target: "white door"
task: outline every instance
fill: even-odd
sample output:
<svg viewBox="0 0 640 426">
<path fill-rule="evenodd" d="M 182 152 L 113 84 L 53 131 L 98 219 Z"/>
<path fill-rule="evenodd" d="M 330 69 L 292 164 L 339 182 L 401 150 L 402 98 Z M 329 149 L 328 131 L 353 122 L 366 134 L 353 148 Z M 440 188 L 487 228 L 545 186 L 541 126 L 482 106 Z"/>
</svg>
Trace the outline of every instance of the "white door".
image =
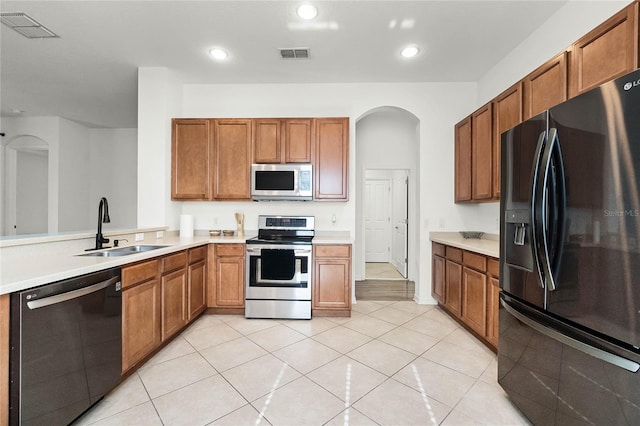
<svg viewBox="0 0 640 426">
<path fill-rule="evenodd" d="M 408 177 L 405 171 L 394 176 L 392 194 L 393 199 L 392 208 L 393 227 L 392 238 L 391 262 L 393 265 L 404 278 L 407 278 L 407 229 Z"/>
<path fill-rule="evenodd" d="M 390 181 L 387 179 L 367 179 L 365 183 L 364 217 L 365 227 L 365 262 L 389 262 L 390 242 L 390 219 L 389 215 L 390 187 Z"/>
</svg>

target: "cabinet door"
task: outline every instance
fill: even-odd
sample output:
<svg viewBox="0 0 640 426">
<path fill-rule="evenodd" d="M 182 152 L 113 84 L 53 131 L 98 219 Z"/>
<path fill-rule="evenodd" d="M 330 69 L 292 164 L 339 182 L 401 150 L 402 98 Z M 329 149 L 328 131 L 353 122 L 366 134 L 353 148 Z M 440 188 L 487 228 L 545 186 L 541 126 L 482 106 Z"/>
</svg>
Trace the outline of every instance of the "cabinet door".
<svg viewBox="0 0 640 426">
<path fill-rule="evenodd" d="M 442 256 L 432 255 L 432 296 L 440 303 L 444 304 L 446 299 L 445 298 L 445 260 Z"/>
<path fill-rule="evenodd" d="M 162 303 L 162 341 L 164 341 L 183 327 L 187 322 L 187 311 L 186 307 L 187 287 L 187 274 L 185 269 L 181 269 L 162 276 L 161 281 Z"/>
<path fill-rule="evenodd" d="M 285 163 L 310 163 L 312 160 L 312 119 L 287 119 L 283 121 L 283 132 L 285 152 Z"/>
<path fill-rule="evenodd" d="M 214 120 L 215 125 L 214 150 L 214 188 L 213 195 L 215 199 L 250 199 L 251 140 L 252 130 L 252 119 L 230 119 L 228 120 Z"/>
<path fill-rule="evenodd" d="M 470 201 L 472 196 L 471 189 L 471 118 L 470 116 L 459 122 L 455 127 L 455 202 L 461 202 Z"/>
<path fill-rule="evenodd" d="M 462 287 L 462 265 L 451 261 L 447 259 L 446 261 L 445 270 L 446 277 L 445 282 L 445 287 L 446 301 L 445 305 L 451 313 L 458 317 L 461 317 Z"/>
<path fill-rule="evenodd" d="M 530 118 L 553 106 L 559 104 L 567 99 L 567 52 L 564 52 L 548 61 L 524 78 L 523 82 L 524 84 L 524 120 Z"/>
<path fill-rule="evenodd" d="M 9 369 L 10 347 L 9 339 L 10 333 L 10 320 L 9 316 L 10 308 L 10 294 L 4 294 L 0 296 L 0 382 L 3 386 L 0 386 L 0 425 L 8 425 L 9 409 Z"/>
<path fill-rule="evenodd" d="M 253 127 L 254 163 L 280 163 L 282 150 L 281 143 L 281 119 L 253 119 Z"/>
<path fill-rule="evenodd" d="M 472 176 L 472 200 L 486 200 L 492 198 L 492 142 L 493 138 L 492 123 L 492 106 L 490 102 L 472 114 L 472 122 L 471 126 L 472 136 Z"/>
<path fill-rule="evenodd" d="M 122 334 L 123 338 L 122 347 L 122 372 L 126 371 L 152 351 L 161 343 L 161 327 L 160 312 L 161 306 L 160 283 L 159 279 L 152 279 L 135 286 L 128 288 L 122 292 L 123 313 L 122 326 Z"/>
<path fill-rule="evenodd" d="M 351 264 L 350 259 L 338 258 L 322 258 L 314 261 L 313 301 L 313 308 L 326 308 L 349 309 L 351 305 L 350 295 L 351 271 Z"/>
<path fill-rule="evenodd" d="M 486 310 L 487 298 L 487 278 L 485 274 L 469 268 L 463 267 L 463 289 L 462 318 L 465 323 L 482 336 L 485 336 L 486 332 L 487 314 Z"/>
<path fill-rule="evenodd" d="M 188 266 L 188 281 L 189 285 L 188 290 L 188 319 L 189 321 L 205 309 L 206 305 L 206 263 L 202 261 Z"/>
<path fill-rule="evenodd" d="M 500 181 L 501 177 L 500 173 L 501 165 L 501 134 L 518 124 L 522 121 L 523 117 L 523 83 L 519 82 L 499 95 L 493 102 L 493 118 L 494 134 L 492 144 L 492 161 L 493 165 L 492 184 L 492 190 L 493 198 L 499 199 L 500 195 Z"/>
<path fill-rule="evenodd" d="M 488 277 L 489 281 L 487 299 L 487 322 L 486 339 L 496 348 L 498 344 L 499 328 L 498 316 L 499 318 L 499 294 L 500 290 L 499 285 L 499 279 L 492 277 Z"/>
<path fill-rule="evenodd" d="M 172 166 L 171 193 L 172 199 L 197 200 L 210 199 L 212 195 L 210 177 L 210 121 L 205 119 L 172 119 Z"/>
<path fill-rule="evenodd" d="M 316 128 L 314 166 L 314 177 L 315 183 L 314 200 L 348 200 L 348 182 L 349 176 L 348 172 L 349 160 L 349 118 L 318 118 L 315 123 Z"/>
<path fill-rule="evenodd" d="M 222 307 L 244 307 L 245 270 L 245 261 L 244 257 L 216 257 L 216 261 L 215 265 L 216 271 L 216 277 L 215 281 L 216 289 L 216 305 Z"/>
<path fill-rule="evenodd" d="M 573 97 L 599 85 L 636 69 L 638 62 L 638 30 L 637 25 L 638 3 L 634 2 L 587 34 L 571 46 L 571 57 L 569 95 Z"/>
</svg>

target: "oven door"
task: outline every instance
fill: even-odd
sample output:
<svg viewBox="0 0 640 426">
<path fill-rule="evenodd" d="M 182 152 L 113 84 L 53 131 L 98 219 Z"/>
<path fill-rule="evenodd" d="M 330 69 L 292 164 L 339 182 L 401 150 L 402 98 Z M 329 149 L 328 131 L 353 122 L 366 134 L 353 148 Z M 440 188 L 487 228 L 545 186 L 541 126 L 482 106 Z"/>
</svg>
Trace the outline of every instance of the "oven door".
<svg viewBox="0 0 640 426">
<path fill-rule="evenodd" d="M 246 261 L 246 299 L 294 300 L 311 300 L 311 257 L 312 247 L 308 245 L 248 245 Z"/>
</svg>

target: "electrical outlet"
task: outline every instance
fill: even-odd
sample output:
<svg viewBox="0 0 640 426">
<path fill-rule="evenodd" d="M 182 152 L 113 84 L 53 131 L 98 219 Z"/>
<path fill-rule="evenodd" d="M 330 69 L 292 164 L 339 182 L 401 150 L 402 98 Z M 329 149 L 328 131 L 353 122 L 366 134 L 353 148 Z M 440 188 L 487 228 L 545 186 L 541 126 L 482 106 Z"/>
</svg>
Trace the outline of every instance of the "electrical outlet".
<svg viewBox="0 0 640 426">
<path fill-rule="evenodd" d="M 135 241 L 143 241 L 144 239 L 144 233 L 136 233 L 135 236 Z"/>
<path fill-rule="evenodd" d="M 439 218 L 439 228 L 441 229 L 445 228 L 445 219 L 443 218 Z"/>
<path fill-rule="evenodd" d="M 158 239 L 162 239 L 163 237 L 163 231 L 157 231 L 156 234 L 156 238 Z"/>
</svg>

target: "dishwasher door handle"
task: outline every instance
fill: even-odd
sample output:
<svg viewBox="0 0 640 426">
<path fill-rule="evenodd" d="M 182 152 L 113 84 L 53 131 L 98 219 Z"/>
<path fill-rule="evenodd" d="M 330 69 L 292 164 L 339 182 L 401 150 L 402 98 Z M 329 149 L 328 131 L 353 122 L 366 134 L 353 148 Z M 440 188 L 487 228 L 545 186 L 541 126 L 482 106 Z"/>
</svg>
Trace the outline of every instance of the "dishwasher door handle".
<svg viewBox="0 0 640 426">
<path fill-rule="evenodd" d="M 118 277 L 114 277 L 90 286 L 55 295 L 40 299 L 27 302 L 27 306 L 32 310 L 48 306 L 84 296 L 91 293 L 96 292 L 119 282 L 120 278 Z"/>
</svg>

